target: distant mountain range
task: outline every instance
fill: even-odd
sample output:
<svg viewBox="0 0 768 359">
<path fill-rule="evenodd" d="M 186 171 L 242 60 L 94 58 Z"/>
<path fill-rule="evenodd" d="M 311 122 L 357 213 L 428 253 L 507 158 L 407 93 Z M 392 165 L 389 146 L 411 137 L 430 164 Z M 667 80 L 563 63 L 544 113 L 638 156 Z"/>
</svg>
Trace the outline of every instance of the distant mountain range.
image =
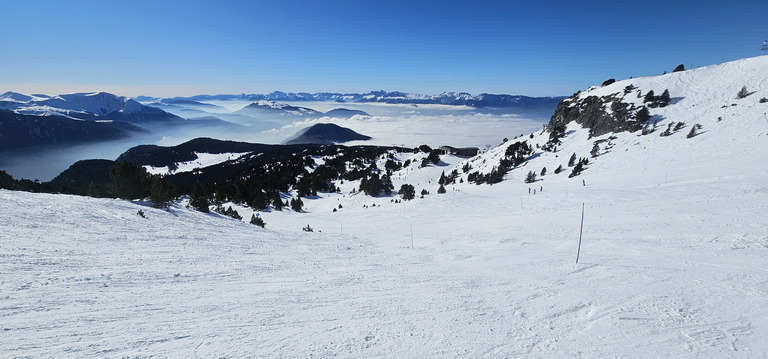
<svg viewBox="0 0 768 359">
<path fill-rule="evenodd" d="M 128 137 L 138 133 L 145 133 L 159 127 L 182 125 L 189 123 L 184 119 L 157 108 L 144 105 L 133 99 L 102 92 L 92 93 L 77 93 L 53 96 L 43 95 L 29 95 L 13 92 L 0 93 L 0 152 L 4 151 L 42 146 L 74 145 L 100 141 L 114 140 Z"/>
<path fill-rule="evenodd" d="M 256 102 L 261 101 L 324 101 L 370 103 L 409 104 L 427 104 L 460 105 L 478 108 L 489 107 L 555 107 L 564 97 L 531 97 L 527 96 L 483 93 L 476 96 L 467 93 L 447 92 L 436 95 L 427 95 L 399 92 L 373 91 L 366 94 L 352 93 L 331 93 L 327 92 L 311 93 L 289 93 L 277 91 L 267 94 L 235 94 L 201 95 L 186 97 L 176 97 L 162 100 L 180 101 L 184 100 L 199 101 L 230 100 L 240 100 Z M 159 98 L 140 96 L 135 98 L 137 101 L 146 102 L 159 100 Z"/>
<path fill-rule="evenodd" d="M 20 114 L 35 116 L 45 116 L 58 115 L 86 121 L 119 121 L 141 126 L 155 124 L 171 124 L 175 122 L 183 122 L 184 119 L 154 107 L 144 105 L 137 101 L 132 99 L 103 92 L 91 93 L 78 93 L 52 96 L 44 95 L 28 95 L 10 92 L 0 95 L 0 109 L 7 110 Z"/>
</svg>

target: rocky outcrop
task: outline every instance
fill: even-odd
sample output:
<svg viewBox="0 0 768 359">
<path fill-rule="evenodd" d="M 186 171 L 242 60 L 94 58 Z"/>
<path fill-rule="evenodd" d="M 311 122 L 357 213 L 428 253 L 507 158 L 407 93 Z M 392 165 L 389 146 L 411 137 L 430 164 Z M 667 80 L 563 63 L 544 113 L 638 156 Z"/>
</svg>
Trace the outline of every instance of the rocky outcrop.
<svg viewBox="0 0 768 359">
<path fill-rule="evenodd" d="M 548 131 L 552 132 L 555 128 L 564 126 L 573 121 L 590 130 L 591 136 L 599 136 L 607 133 L 628 131 L 632 132 L 642 129 L 644 123 L 636 120 L 636 114 L 639 109 L 635 105 L 626 103 L 616 94 L 602 97 L 594 96 L 588 96 L 582 99 L 578 93 L 559 103 L 548 125 Z"/>
</svg>

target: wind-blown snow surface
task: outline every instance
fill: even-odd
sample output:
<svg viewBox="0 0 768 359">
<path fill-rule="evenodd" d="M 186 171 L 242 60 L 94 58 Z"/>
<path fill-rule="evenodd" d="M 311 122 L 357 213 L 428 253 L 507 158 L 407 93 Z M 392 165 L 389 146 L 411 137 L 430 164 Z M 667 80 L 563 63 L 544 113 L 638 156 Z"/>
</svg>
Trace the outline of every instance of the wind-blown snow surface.
<svg viewBox="0 0 768 359">
<path fill-rule="evenodd" d="M 84 356 L 233 357 L 247 356 L 434 357 L 571 356 L 659 356 L 760 357 L 768 353 L 768 241 L 766 172 L 747 177 L 745 171 L 727 174 L 728 179 L 685 177 L 666 183 L 631 184 L 588 177 L 589 187 L 574 182 L 548 186 L 536 196 L 518 193 L 522 186 L 469 187 L 477 193 L 451 191 L 398 205 L 381 205 L 363 210 L 347 205 L 338 212 L 285 213 L 266 224 L 282 230 L 263 230 L 249 224 L 178 208 L 165 212 L 124 201 L 0 191 L 0 221 L 2 228 L 0 303 L 0 350 L 8 356 L 80 357 Z M 581 201 L 587 204 L 581 263 L 575 264 Z M 305 233 L 297 228 L 311 222 L 317 232 Z M 148 219 L 135 215 L 142 208 Z"/>
</svg>

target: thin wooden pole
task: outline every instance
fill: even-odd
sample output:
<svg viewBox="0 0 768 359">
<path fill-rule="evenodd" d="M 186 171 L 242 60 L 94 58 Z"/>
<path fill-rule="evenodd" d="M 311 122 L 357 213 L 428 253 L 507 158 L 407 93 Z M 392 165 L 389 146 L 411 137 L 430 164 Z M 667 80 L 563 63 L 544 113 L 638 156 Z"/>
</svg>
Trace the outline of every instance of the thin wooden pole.
<svg viewBox="0 0 768 359">
<path fill-rule="evenodd" d="M 580 248 L 582 240 L 583 227 L 584 213 L 584 202 L 582 205 L 582 214 L 581 221 L 580 234 L 578 248 L 576 262 L 578 264 L 580 253 Z"/>
</svg>

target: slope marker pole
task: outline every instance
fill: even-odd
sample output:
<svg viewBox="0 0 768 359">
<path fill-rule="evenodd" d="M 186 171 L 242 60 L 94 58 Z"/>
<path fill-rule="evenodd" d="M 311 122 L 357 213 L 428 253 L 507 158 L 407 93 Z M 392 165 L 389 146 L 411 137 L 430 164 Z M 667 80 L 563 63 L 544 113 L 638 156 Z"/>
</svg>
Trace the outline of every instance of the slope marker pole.
<svg viewBox="0 0 768 359">
<path fill-rule="evenodd" d="M 582 214 L 581 221 L 580 234 L 578 248 L 576 262 L 576 264 L 578 264 L 580 253 L 580 248 L 582 240 L 583 227 L 584 211 L 584 203 L 582 203 Z"/>
</svg>

